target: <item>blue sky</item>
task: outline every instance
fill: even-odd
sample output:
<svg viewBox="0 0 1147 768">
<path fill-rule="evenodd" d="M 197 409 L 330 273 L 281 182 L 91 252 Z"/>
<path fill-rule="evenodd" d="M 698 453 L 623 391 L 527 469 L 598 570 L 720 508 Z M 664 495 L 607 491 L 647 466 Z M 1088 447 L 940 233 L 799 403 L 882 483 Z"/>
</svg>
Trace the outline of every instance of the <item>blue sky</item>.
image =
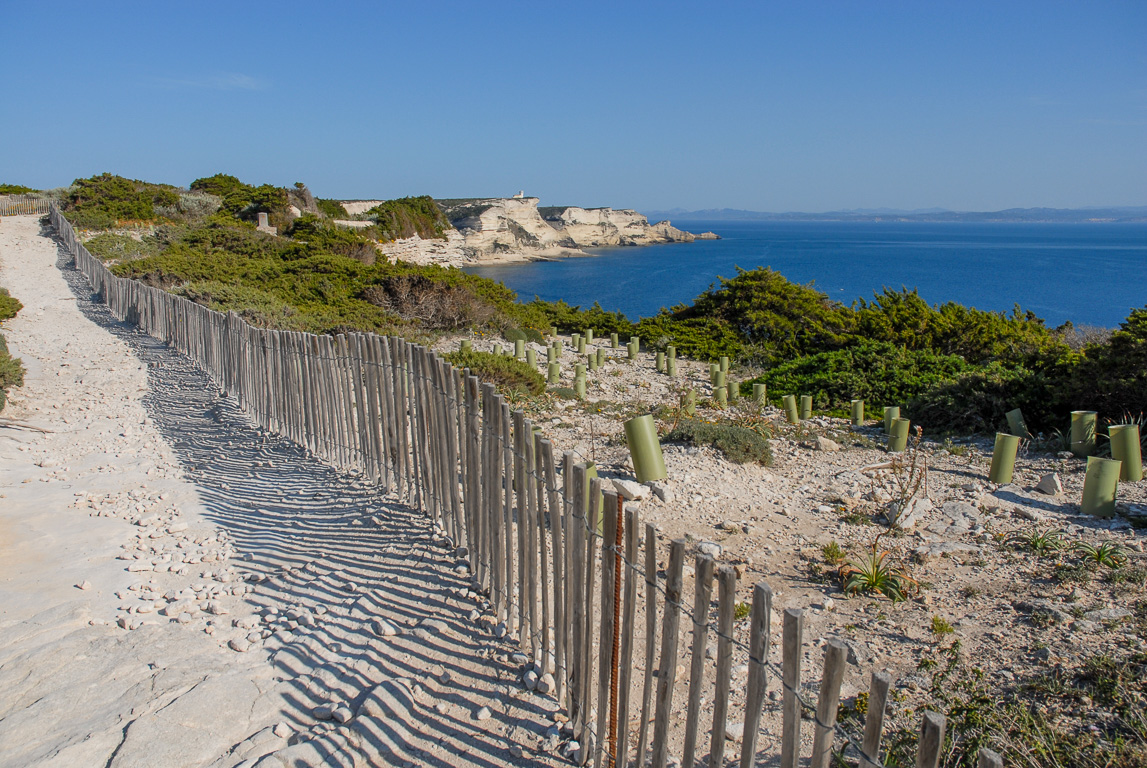
<svg viewBox="0 0 1147 768">
<path fill-rule="evenodd" d="M 508 195 L 522 189 L 549 204 L 607 205 L 648 209 L 729 207 L 776 211 L 881 207 L 991 210 L 1013 206 L 1147 205 L 1147 2 L 969 2 L 535 3 L 411 2 L 400 3 L 5 3 L 0 30 L 6 73 L 0 94 L 0 181 L 49 188 L 102 171 L 182 185 L 215 171 L 282 185 L 304 180 L 320 197 L 365 198 L 428 194 L 439 197 Z"/>
</svg>

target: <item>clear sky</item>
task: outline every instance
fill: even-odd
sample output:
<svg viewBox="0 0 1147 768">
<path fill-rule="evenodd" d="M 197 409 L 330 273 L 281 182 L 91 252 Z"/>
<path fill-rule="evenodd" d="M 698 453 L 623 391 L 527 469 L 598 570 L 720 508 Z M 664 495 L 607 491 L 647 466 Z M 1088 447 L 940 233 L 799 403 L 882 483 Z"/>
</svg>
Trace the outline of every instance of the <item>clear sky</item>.
<svg viewBox="0 0 1147 768">
<path fill-rule="evenodd" d="M 481 2 L 321 3 L 5 2 L 0 9 L 0 181 L 52 188 L 102 171 L 182 185 L 219 171 L 280 186 L 303 180 L 320 196 L 343 198 L 506 196 L 522 189 L 549 204 L 606 205 L 647 209 L 728 207 L 775 211 L 884 207 L 992 210 L 1010 207 L 1147 204 L 1147 2 L 890 1 L 697 3 Z"/>
</svg>

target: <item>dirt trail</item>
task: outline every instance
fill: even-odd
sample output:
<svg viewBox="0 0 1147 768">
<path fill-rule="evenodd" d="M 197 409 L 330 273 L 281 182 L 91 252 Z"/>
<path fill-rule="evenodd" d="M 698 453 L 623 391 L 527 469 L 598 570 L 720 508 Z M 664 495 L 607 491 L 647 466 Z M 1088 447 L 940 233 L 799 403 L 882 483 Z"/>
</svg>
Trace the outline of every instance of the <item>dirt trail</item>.
<svg viewBox="0 0 1147 768">
<path fill-rule="evenodd" d="M 21 426 L 0 427 L 0 766 L 169 766 L 440 765 L 550 765 L 557 759 L 537 749 L 553 724 L 556 701 L 521 689 L 506 649 L 479 635 L 469 617 L 476 604 L 452 555 L 432 546 L 428 522 L 413 509 L 388 501 L 369 485 L 320 465 L 294 446 L 255 428 L 186 359 L 110 317 L 32 217 L 13 217 L 0 225 L 0 280 L 26 307 L 3 331 L 29 372 L 3 416 Z"/>
</svg>

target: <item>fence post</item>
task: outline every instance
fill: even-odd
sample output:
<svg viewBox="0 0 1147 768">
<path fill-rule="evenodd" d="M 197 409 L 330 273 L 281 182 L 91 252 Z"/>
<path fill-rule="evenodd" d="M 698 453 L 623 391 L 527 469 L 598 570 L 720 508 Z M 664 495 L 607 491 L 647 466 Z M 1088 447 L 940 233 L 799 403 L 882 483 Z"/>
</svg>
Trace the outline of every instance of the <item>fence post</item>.
<svg viewBox="0 0 1147 768">
<path fill-rule="evenodd" d="M 595 747 L 594 762 L 595 768 L 600 768 L 607 749 L 616 749 L 615 731 L 616 723 L 616 671 L 614 667 L 616 659 L 617 624 L 615 620 L 617 551 L 620 498 L 615 491 L 605 491 L 603 508 L 603 534 L 601 568 L 601 619 L 599 635 L 599 668 L 597 710 L 597 737 Z"/>
<path fill-rule="evenodd" d="M 710 757 L 709 762 L 710 768 L 724 768 L 725 739 L 732 660 L 732 637 L 735 611 L 736 589 L 736 574 L 733 568 L 724 565 L 718 572 L 718 648 L 715 679 L 714 713 L 711 734 Z"/>
<path fill-rule="evenodd" d="M 860 762 L 860 768 L 877 768 L 880 764 L 880 747 L 888 693 L 891 683 L 891 677 L 886 673 L 872 673 L 865 725 L 864 737 Z"/>
<path fill-rule="evenodd" d="M 783 692 L 782 709 L 783 710 L 781 768 L 798 768 L 799 762 L 801 715 L 799 698 L 804 615 L 800 609 L 789 608 L 785 610 L 783 632 L 783 672 L 782 676 Z"/>
<path fill-rule="evenodd" d="M 586 531 L 585 518 L 588 495 L 585 490 L 587 481 L 586 466 L 580 463 L 573 467 L 572 477 L 573 507 L 570 519 L 570 544 L 572 588 L 572 616 L 569 652 L 569 671 L 570 713 L 574 738 L 585 752 L 584 731 L 588 714 L 583 708 L 583 668 L 585 664 L 583 638 L 586 619 L 586 608 L 584 599 L 586 564 Z"/>
<path fill-rule="evenodd" d="M 946 719 L 944 715 L 932 712 L 927 710 L 923 716 L 916 764 L 916 768 L 938 768 L 945 737 Z"/>
<path fill-rule="evenodd" d="M 656 714 L 654 726 L 651 764 L 652 768 L 666 768 L 668 753 L 668 730 L 675 684 L 678 643 L 678 631 L 681 608 L 682 579 L 686 540 L 678 539 L 672 542 L 667 574 L 666 594 L 657 690 Z"/>
<path fill-rule="evenodd" d="M 708 638 L 708 613 L 711 600 L 715 563 L 713 558 L 706 555 L 697 555 L 695 559 L 695 595 L 692 633 L 693 637 L 689 684 L 687 697 L 688 707 L 682 762 L 682 766 L 693 766 L 695 762 L 697 735 L 700 716 L 700 708 L 701 688 L 704 681 L 704 671 L 705 655 Z"/>
<path fill-rule="evenodd" d="M 817 705 L 813 753 L 810 768 L 828 768 L 840 698 L 840 691 L 847 658 L 848 649 L 841 641 L 833 639 L 826 643 L 821 687 Z"/>
<path fill-rule="evenodd" d="M 624 767 L 627 763 L 629 742 L 628 737 L 628 716 L 631 694 L 632 668 L 638 576 L 639 572 L 636 565 L 639 536 L 639 517 L 637 511 L 632 509 L 625 512 L 624 538 L 625 542 L 623 560 L 626 567 L 621 569 L 624 573 L 624 587 L 622 615 L 621 644 L 619 666 L 621 673 L 619 688 L 615 758 L 619 765 Z"/>
<path fill-rule="evenodd" d="M 648 726 L 650 718 L 654 663 L 656 646 L 657 598 L 657 532 L 654 524 L 646 523 L 645 528 L 644 555 L 645 588 L 645 645 L 644 678 L 641 705 L 641 712 L 638 730 L 637 766 L 644 767 L 647 744 Z"/>
<path fill-rule="evenodd" d="M 772 607 L 772 591 L 769 585 L 762 581 L 755 584 L 750 625 L 750 655 L 740 764 L 740 768 L 753 768 L 759 731 L 759 722 L 766 692 L 767 682 L 765 674 L 769 650 Z"/>
</svg>

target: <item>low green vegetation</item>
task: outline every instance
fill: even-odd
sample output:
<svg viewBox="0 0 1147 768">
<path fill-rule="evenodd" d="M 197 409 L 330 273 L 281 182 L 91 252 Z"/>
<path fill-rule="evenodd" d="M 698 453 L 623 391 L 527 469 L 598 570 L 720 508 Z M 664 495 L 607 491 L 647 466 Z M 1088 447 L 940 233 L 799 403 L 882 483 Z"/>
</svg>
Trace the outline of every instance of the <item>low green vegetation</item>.
<svg viewBox="0 0 1147 768">
<path fill-rule="evenodd" d="M 0 334 L 0 411 L 5 407 L 7 400 L 7 393 L 9 389 L 23 385 L 24 369 L 22 362 L 10 354 L 4 337 Z M 23 307 L 22 303 L 10 295 L 7 289 L 0 287 L 0 322 L 14 318 Z"/>
<path fill-rule="evenodd" d="M 16 195 L 33 193 L 38 191 L 33 188 L 16 184 L 0 184 L 0 195 Z"/>
<path fill-rule="evenodd" d="M 386 240 L 393 240 L 411 237 L 416 234 L 423 239 L 442 238 L 451 226 L 445 215 L 430 196 L 420 196 L 403 198 L 387 201 L 368 210 L 365 216 L 374 220 L 382 238 Z"/>
<path fill-rule="evenodd" d="M 1067 669 L 1060 665 L 1018 682 L 1002 692 L 993 689 L 991 676 L 964 656 L 959 639 L 945 631 L 934 633 L 939 642 L 919 662 L 919 671 L 932 677 L 923 697 L 913 709 L 892 708 L 884 744 L 884 764 L 892 768 L 915 766 L 920 717 L 925 709 L 946 715 L 947 724 L 941 764 L 947 768 L 977 768 L 979 749 L 989 748 L 1001 754 L 1005 765 L 1087 768 L 1139 768 L 1147 763 L 1147 724 L 1142 715 L 1142 701 L 1147 692 L 1147 656 L 1140 651 L 1122 650 L 1116 655 L 1093 655 L 1080 666 Z M 857 708 L 844 708 L 841 718 L 862 723 L 864 712 Z"/>
<path fill-rule="evenodd" d="M 340 202 L 333 200 L 320 198 L 316 198 L 315 202 L 317 207 L 322 214 L 328 218 L 346 220 L 351 216 Z"/>
<path fill-rule="evenodd" d="M 756 463 L 766 466 L 772 465 L 772 456 L 767 439 L 755 430 L 735 424 L 707 422 L 695 419 L 681 419 L 673 429 L 661 439 L 664 443 L 683 443 L 696 446 L 709 446 L 719 451 L 729 460 L 736 463 Z"/>
<path fill-rule="evenodd" d="M 895 563 L 889 551 L 880 549 L 880 535 L 876 537 L 867 553 L 839 567 L 839 574 L 843 591 L 847 594 L 879 594 L 890 598 L 895 602 L 906 600 L 918 585 L 906 572 Z"/>
<path fill-rule="evenodd" d="M 467 369 L 483 381 L 490 382 L 504 391 L 517 391 L 532 395 L 541 395 L 545 390 L 545 379 L 534 367 L 514 357 L 470 350 L 465 352 L 459 351 L 448 354 L 444 357 L 458 369 Z"/>
<path fill-rule="evenodd" d="M 0 322 L 14 318 L 23 307 L 22 303 L 18 300 L 10 295 L 9 291 L 6 288 L 0 287 Z"/>
</svg>

